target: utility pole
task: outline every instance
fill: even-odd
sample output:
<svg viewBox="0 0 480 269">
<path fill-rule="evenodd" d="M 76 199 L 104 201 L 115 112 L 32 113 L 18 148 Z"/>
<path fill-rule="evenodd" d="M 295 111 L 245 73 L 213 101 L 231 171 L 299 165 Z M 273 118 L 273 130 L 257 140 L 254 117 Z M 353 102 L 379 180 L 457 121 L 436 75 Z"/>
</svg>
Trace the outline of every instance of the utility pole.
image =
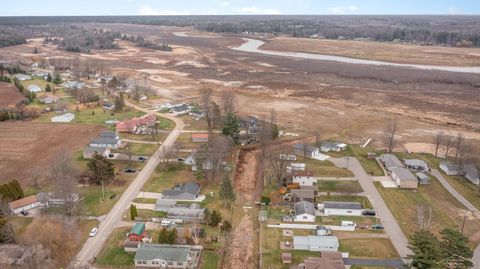
<svg viewBox="0 0 480 269">
<path fill-rule="evenodd" d="M 463 220 L 461 232 L 463 235 L 464 231 L 465 225 L 468 212 L 468 208 L 467 210 L 466 208 L 465 213 Z"/>
</svg>

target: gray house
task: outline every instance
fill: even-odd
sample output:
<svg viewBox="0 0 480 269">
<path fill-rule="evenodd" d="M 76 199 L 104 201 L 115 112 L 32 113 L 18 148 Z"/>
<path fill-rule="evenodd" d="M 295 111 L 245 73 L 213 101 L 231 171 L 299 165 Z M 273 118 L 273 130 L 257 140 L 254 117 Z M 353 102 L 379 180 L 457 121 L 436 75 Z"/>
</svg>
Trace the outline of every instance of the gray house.
<svg viewBox="0 0 480 269">
<path fill-rule="evenodd" d="M 122 141 L 119 136 L 118 132 L 112 131 L 102 131 L 99 137 L 93 138 L 90 142 L 89 146 L 92 147 L 97 148 L 101 148 L 110 147 L 108 148 L 116 149 L 122 145 Z"/>
<path fill-rule="evenodd" d="M 338 251 L 339 246 L 339 242 L 336 236 L 318 236 L 311 235 L 307 236 L 293 236 L 293 246 L 295 250 L 304 250 L 320 252 L 321 251 Z"/>
<path fill-rule="evenodd" d="M 200 184 L 199 184 L 195 182 L 188 182 L 188 183 L 177 185 L 172 189 L 170 190 L 166 190 L 162 192 L 163 198 L 163 199 L 182 200 L 193 200 L 197 198 L 200 193 Z"/>
<path fill-rule="evenodd" d="M 429 170 L 428 164 L 424 161 L 419 159 L 405 159 L 404 162 L 407 168 L 413 170 L 421 172 L 428 172 Z"/>
<path fill-rule="evenodd" d="M 420 184 L 429 184 L 430 182 L 430 178 L 425 173 L 421 172 L 418 172 L 415 174 L 417 179 Z"/>
<path fill-rule="evenodd" d="M 314 202 L 315 198 L 315 193 L 314 189 L 291 189 L 290 192 L 291 195 L 293 200 L 292 201 L 304 201 Z"/>
<path fill-rule="evenodd" d="M 205 217 L 204 216 L 205 209 L 200 206 L 199 204 L 193 203 L 188 206 L 184 205 L 182 205 L 176 206 L 168 209 L 167 212 L 167 217 L 173 219 L 181 219 L 185 221 L 201 220 Z"/>
<path fill-rule="evenodd" d="M 474 166 L 476 165 L 468 164 L 470 165 L 465 165 L 462 169 L 462 175 L 474 184 L 478 185 L 480 181 L 479 178 L 479 174 L 478 169 Z"/>
<path fill-rule="evenodd" d="M 449 162 L 441 162 L 439 166 L 439 167 L 445 174 L 450 175 L 458 175 L 459 173 L 459 166 L 451 163 Z"/>
<path fill-rule="evenodd" d="M 313 203 L 306 201 L 295 202 L 294 207 L 295 217 L 294 221 L 303 222 L 315 222 L 315 208 Z"/>
<path fill-rule="evenodd" d="M 391 154 L 384 154 L 379 157 L 380 161 L 385 168 L 388 172 L 392 172 L 393 169 L 399 167 L 403 167 L 403 165 L 402 163 L 395 155 Z"/>
<path fill-rule="evenodd" d="M 202 246 L 178 245 L 150 244 L 141 244 L 136 253 L 134 258 L 135 268 L 167 268 L 190 269 L 198 268 L 197 267 L 201 254 Z"/>
<path fill-rule="evenodd" d="M 409 189 L 416 189 L 418 184 L 417 178 L 408 169 L 401 167 L 394 167 L 391 172 L 391 176 L 400 188 Z"/>
</svg>

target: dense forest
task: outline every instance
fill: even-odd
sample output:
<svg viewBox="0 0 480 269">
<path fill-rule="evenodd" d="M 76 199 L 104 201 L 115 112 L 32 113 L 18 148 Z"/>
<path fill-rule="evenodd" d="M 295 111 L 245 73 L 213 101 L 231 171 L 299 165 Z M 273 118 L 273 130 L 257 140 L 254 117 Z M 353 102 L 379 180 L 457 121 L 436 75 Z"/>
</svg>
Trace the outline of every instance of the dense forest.
<svg viewBox="0 0 480 269">
<path fill-rule="evenodd" d="M 27 43 L 25 37 L 14 32 L 13 29 L 1 29 L 0 27 L 0 48 L 3 47 L 11 46 L 16 45 L 23 44 Z"/>
<path fill-rule="evenodd" d="M 368 15 L 362 16 L 347 15 L 335 16 L 331 15 L 287 16 L 271 16 L 267 15 L 249 16 L 240 16 L 99 16 L 59 17 L 0 17 L 0 25 L 8 26 L 17 28 L 23 25 L 31 25 L 30 29 L 17 32 L 27 38 L 33 35 L 37 35 L 45 31 L 49 31 L 45 26 L 49 24 L 58 23 L 68 24 L 73 23 L 87 23 L 91 22 L 104 23 L 125 23 L 172 26 L 187 26 L 206 31 L 237 34 L 241 33 L 287 35 L 295 37 L 311 37 L 331 39 L 366 39 L 385 42 L 398 41 L 432 45 L 461 46 L 475 46 L 480 47 L 480 16 L 465 16 L 457 15 L 453 16 L 435 15 L 417 16 L 413 15 L 405 16 Z M 77 44 L 83 44 L 83 47 L 89 47 L 92 40 L 77 39 L 73 42 L 75 50 Z M 154 46 L 147 43 L 139 43 L 140 46 Z M 96 45 L 103 46 L 108 45 L 108 39 L 106 43 Z"/>
</svg>

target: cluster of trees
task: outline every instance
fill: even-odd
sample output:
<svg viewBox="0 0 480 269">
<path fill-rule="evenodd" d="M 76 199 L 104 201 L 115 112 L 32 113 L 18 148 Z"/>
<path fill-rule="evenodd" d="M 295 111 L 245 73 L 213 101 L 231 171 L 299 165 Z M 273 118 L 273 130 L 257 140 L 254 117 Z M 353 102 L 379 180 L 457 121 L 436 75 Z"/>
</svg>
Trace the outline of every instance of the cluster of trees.
<svg viewBox="0 0 480 269">
<path fill-rule="evenodd" d="M 107 30 L 99 29 L 88 29 L 81 27 L 70 26 L 70 31 L 63 35 L 63 39 L 61 45 L 66 51 L 75 52 L 84 52 L 88 53 L 92 49 L 115 49 L 119 47 L 114 41 L 115 39 L 120 37 L 122 35 L 118 32 L 115 32 Z"/>
<path fill-rule="evenodd" d="M 15 32 L 15 30 L 13 29 L 0 28 L 0 48 L 17 45 L 24 44 L 26 44 L 26 40 L 25 37 Z"/>
<path fill-rule="evenodd" d="M 414 268 L 422 268 L 426 269 L 433 268 L 469 268 L 473 266 L 471 259 L 473 257 L 473 253 L 468 244 L 469 240 L 459 231 L 449 228 L 445 228 L 440 233 L 440 239 L 427 229 L 423 229 L 419 230 L 412 235 L 408 246 L 412 251 L 410 266 Z"/>
<path fill-rule="evenodd" d="M 3 205 L 0 208 L 0 244 L 9 243 L 15 243 L 16 240 L 14 231 L 12 226 L 9 222 Z"/>
<path fill-rule="evenodd" d="M 160 45 L 148 40 L 145 40 L 144 36 L 136 35 L 138 36 L 132 35 L 122 35 L 121 38 L 122 40 L 126 40 L 137 44 L 138 46 L 157 50 L 166 51 L 172 51 L 172 47 L 170 45 L 163 43 Z"/>
<path fill-rule="evenodd" d="M 236 200 L 236 196 L 232 182 L 230 179 L 228 172 L 225 172 L 223 177 L 221 186 L 220 187 L 219 197 L 224 201 L 226 207 L 227 203 L 231 203 Z"/>
<path fill-rule="evenodd" d="M 138 211 L 136 205 L 132 204 L 131 203 L 130 210 L 130 216 L 131 220 L 135 220 L 138 215 Z"/>
<path fill-rule="evenodd" d="M 8 202 L 20 199 L 24 197 L 24 193 L 22 188 L 21 187 L 21 186 L 17 180 L 12 180 L 7 183 L 3 184 L 0 185 L 0 195 L 1 199 Z"/>
<path fill-rule="evenodd" d="M 113 163 L 109 160 L 103 156 L 95 153 L 92 159 L 88 160 L 87 166 L 90 173 L 90 178 L 97 184 L 101 184 L 103 180 L 103 182 L 111 182 L 115 177 L 115 167 Z"/>
<path fill-rule="evenodd" d="M 24 73 L 27 72 L 18 65 L 5 65 L 2 63 L 0 63 L 0 76 L 3 76 L 6 71 L 9 75 L 10 74 Z"/>
<path fill-rule="evenodd" d="M 172 230 L 167 230 L 166 228 L 162 228 L 159 234 L 158 241 L 161 244 L 175 244 L 178 234 L 176 228 L 170 229 Z"/>
<path fill-rule="evenodd" d="M 38 109 L 36 108 L 27 108 L 24 106 L 19 106 L 21 107 L 11 110 L 6 110 L 0 111 L 0 121 L 15 120 L 17 121 L 25 119 L 29 119 L 33 118 L 38 117 L 39 113 L 40 113 Z"/>
</svg>

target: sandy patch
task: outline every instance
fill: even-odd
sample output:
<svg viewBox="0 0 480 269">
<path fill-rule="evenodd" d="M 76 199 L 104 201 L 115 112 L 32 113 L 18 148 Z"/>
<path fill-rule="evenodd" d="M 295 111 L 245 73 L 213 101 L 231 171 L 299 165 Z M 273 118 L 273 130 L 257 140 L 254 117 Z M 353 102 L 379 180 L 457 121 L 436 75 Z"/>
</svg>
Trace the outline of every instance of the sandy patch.
<svg viewBox="0 0 480 269">
<path fill-rule="evenodd" d="M 160 83 L 168 83 L 172 82 L 172 80 L 159 76 L 151 76 L 148 78 L 152 81 Z"/>
<path fill-rule="evenodd" d="M 156 64 L 164 65 L 170 62 L 169 60 L 158 59 L 150 57 L 144 57 L 145 62 L 149 63 Z"/>
<path fill-rule="evenodd" d="M 241 87 L 244 83 L 245 82 L 239 81 L 223 81 L 212 79 L 201 79 L 201 81 L 209 83 L 211 83 L 227 87 Z"/>
<path fill-rule="evenodd" d="M 177 66 L 188 65 L 193 66 L 197 68 L 204 68 L 208 67 L 208 66 L 199 62 L 195 61 L 182 61 L 175 64 L 175 66 Z"/>
<path fill-rule="evenodd" d="M 150 74 L 162 74 L 178 76 L 183 77 L 189 76 L 190 74 L 171 70 L 155 69 L 138 69 L 137 71 Z"/>
<path fill-rule="evenodd" d="M 276 67 L 274 65 L 262 62 L 257 62 L 255 63 L 261 66 L 268 67 Z"/>
</svg>

